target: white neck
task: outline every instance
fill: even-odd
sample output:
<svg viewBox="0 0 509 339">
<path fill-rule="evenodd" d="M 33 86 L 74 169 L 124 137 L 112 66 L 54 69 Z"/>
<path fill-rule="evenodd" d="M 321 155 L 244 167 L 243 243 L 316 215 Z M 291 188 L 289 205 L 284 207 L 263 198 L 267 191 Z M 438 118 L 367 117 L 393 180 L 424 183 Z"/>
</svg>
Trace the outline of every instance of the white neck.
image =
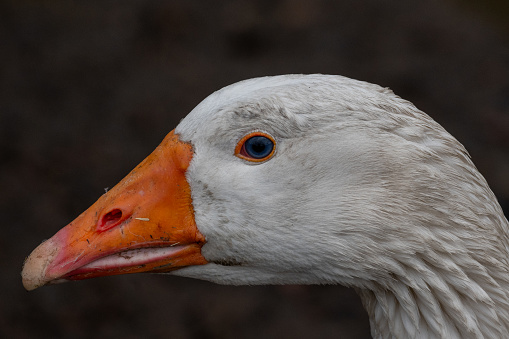
<svg viewBox="0 0 509 339">
<path fill-rule="evenodd" d="M 405 265 L 406 274 L 402 276 L 395 275 L 393 281 L 386 286 L 376 284 L 368 289 L 356 289 L 369 315 L 372 335 L 375 338 L 509 338 L 509 300 L 505 292 L 508 288 L 507 273 L 504 266 L 492 257 L 493 266 L 486 268 L 467 255 L 459 259 L 461 263 L 456 263 L 444 256 L 435 262 L 426 262 L 417 257 Z"/>
</svg>

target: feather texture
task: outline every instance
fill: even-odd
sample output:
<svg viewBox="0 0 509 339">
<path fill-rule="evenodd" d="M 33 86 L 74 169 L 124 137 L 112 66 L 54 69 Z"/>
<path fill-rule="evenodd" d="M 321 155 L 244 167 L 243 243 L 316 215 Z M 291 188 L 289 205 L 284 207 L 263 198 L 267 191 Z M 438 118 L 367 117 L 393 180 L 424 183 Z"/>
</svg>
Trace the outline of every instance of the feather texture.
<svg viewBox="0 0 509 339">
<path fill-rule="evenodd" d="M 209 96 L 180 123 L 176 130 L 182 140 L 193 143 L 195 153 L 186 177 L 191 186 L 197 227 L 208 241 L 201 251 L 210 264 L 181 269 L 172 273 L 227 284 L 341 284 L 356 288 L 370 317 L 373 338 L 508 338 L 509 318 L 508 223 L 494 195 L 462 145 L 426 114 L 385 88 L 339 76 L 313 75 L 289 75 L 248 80 L 227 87 Z M 276 154 L 269 161 L 253 164 L 232 155 L 236 144 L 245 134 L 258 130 L 270 134 L 276 141 Z"/>
</svg>

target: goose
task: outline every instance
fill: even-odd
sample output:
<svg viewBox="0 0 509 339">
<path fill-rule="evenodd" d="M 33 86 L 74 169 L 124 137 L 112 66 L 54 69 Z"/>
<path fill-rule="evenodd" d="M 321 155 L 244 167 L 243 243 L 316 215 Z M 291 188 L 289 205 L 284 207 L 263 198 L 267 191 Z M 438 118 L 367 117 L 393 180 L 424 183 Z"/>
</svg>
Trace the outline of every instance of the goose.
<svg viewBox="0 0 509 339">
<path fill-rule="evenodd" d="M 49 284 L 96 277 L 141 272 L 164 273 L 234 285 L 283 284 L 338 284 L 355 288 L 370 318 L 371 335 L 375 338 L 509 338 L 509 225 L 495 196 L 461 144 L 430 117 L 386 88 L 340 76 L 314 74 L 264 77 L 241 81 L 211 94 L 189 113 L 152 153 L 119 183 L 73 221 L 36 248 L 24 262 L 21 281 L 28 291 Z"/>
</svg>

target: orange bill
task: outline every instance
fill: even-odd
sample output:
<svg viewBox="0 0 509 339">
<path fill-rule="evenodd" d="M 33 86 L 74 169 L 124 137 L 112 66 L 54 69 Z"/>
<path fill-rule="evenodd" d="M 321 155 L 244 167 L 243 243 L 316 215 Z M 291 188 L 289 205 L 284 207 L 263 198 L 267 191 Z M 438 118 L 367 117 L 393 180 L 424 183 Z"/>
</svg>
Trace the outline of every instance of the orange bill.
<svg viewBox="0 0 509 339">
<path fill-rule="evenodd" d="M 24 263 L 22 274 L 23 284 L 28 291 L 46 284 L 69 280 L 78 280 L 102 276 L 144 272 L 166 272 L 190 265 L 199 265 L 208 263 L 200 253 L 205 240 L 195 224 L 190 189 L 185 174 L 193 155 L 192 146 L 179 140 L 172 130 L 155 150 L 125 178 L 76 219 L 34 250 Z"/>
</svg>

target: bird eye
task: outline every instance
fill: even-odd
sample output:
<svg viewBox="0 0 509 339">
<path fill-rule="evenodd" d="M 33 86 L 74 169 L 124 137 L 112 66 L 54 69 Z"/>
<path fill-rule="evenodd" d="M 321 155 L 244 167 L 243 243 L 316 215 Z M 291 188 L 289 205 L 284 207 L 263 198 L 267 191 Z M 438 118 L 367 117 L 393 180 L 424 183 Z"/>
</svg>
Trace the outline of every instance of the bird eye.
<svg viewBox="0 0 509 339">
<path fill-rule="evenodd" d="M 237 145 L 235 151 L 235 155 L 243 159 L 254 162 L 261 162 L 267 160 L 273 156 L 275 149 L 275 140 L 269 135 L 265 133 L 261 132 L 252 132 L 242 138 Z"/>
</svg>

